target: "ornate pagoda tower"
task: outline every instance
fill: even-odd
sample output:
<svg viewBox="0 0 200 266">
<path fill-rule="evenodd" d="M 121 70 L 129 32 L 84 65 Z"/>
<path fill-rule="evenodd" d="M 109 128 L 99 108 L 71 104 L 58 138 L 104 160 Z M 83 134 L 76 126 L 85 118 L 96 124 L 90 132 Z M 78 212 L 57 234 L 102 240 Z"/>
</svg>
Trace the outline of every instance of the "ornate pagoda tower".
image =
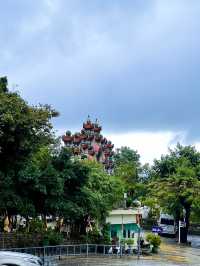
<svg viewBox="0 0 200 266">
<path fill-rule="evenodd" d="M 98 120 L 97 120 L 93 123 L 90 118 L 89 115 L 87 120 L 84 124 L 83 122 L 83 127 L 80 132 L 73 134 L 69 131 L 67 131 L 65 135 L 62 136 L 62 139 L 66 146 L 72 149 L 73 155 L 78 157 L 81 159 L 87 158 L 90 160 L 95 160 L 103 164 L 105 169 L 110 175 L 113 171 L 114 165 L 113 157 L 114 153 L 113 150 L 114 146 L 111 141 L 109 141 L 104 137 L 101 134 L 102 128 L 99 124 Z"/>
</svg>

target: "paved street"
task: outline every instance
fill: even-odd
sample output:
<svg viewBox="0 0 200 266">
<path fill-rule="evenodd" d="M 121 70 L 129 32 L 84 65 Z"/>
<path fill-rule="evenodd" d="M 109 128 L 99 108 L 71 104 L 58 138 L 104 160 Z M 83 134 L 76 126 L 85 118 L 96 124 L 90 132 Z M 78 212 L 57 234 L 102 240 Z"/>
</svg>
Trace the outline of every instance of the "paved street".
<svg viewBox="0 0 200 266">
<path fill-rule="evenodd" d="M 75 258 L 69 259 L 65 261 L 61 261 L 59 265 L 76 266 L 105 266 L 103 265 L 110 266 L 137 266 L 135 265 L 142 266 L 183 266 L 191 266 L 189 265 L 200 266 L 200 236 L 194 236 L 189 238 L 189 240 L 193 241 L 192 247 L 180 246 L 176 244 L 174 239 L 161 238 L 163 241 L 160 250 L 159 254 L 151 256 L 140 257 L 140 260 L 137 260 L 137 257 L 123 257 L 122 259 L 118 258 Z"/>
</svg>

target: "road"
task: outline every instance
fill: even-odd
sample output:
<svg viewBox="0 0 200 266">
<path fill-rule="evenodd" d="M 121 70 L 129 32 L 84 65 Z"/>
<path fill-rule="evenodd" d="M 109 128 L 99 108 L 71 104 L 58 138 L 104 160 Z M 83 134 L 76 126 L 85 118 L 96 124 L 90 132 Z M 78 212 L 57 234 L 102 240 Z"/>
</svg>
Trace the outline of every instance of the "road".
<svg viewBox="0 0 200 266">
<path fill-rule="evenodd" d="M 133 266 L 192 266 L 192 265 L 196 266 L 200 266 L 200 236 L 190 236 L 188 240 L 192 242 L 192 246 L 181 246 L 176 243 L 174 239 L 166 238 L 162 238 L 162 243 L 158 254 L 150 256 L 141 257 L 138 261 L 136 256 L 132 258 L 132 256 L 120 258 L 113 257 L 111 258 L 107 257 L 101 258 L 76 258 L 68 259 L 64 261 L 61 261 L 59 265 L 74 266 Z"/>
</svg>

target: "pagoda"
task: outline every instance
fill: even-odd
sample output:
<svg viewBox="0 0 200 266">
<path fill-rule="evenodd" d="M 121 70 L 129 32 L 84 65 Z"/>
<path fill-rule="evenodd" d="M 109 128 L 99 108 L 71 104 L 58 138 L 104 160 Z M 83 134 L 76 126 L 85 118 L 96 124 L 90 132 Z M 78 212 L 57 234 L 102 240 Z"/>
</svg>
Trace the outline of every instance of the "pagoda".
<svg viewBox="0 0 200 266">
<path fill-rule="evenodd" d="M 66 147 L 71 148 L 73 155 L 81 159 L 86 158 L 90 160 L 95 160 L 103 164 L 106 171 L 110 174 L 113 172 L 114 165 L 113 158 L 114 152 L 113 150 L 114 146 L 111 141 L 109 141 L 101 135 L 102 128 L 99 124 L 98 119 L 93 123 L 88 115 L 87 121 L 83 123 L 83 127 L 80 132 L 73 134 L 72 135 L 71 131 L 67 131 L 65 135 L 62 136 L 62 139 Z"/>
</svg>

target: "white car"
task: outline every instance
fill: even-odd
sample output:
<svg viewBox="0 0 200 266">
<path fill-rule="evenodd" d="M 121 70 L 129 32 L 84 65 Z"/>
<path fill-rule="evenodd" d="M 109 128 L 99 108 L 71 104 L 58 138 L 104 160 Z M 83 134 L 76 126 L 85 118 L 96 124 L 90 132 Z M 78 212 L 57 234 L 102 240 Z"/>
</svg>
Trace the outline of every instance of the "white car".
<svg viewBox="0 0 200 266">
<path fill-rule="evenodd" d="M 24 253 L 15 252 L 9 251 L 0 251 L 0 265 L 5 266 L 42 266 L 43 264 L 42 260 L 39 257 Z"/>
<path fill-rule="evenodd" d="M 169 235 L 173 236 L 177 235 L 176 234 L 177 229 L 174 217 L 171 215 L 162 213 L 161 212 L 160 217 L 158 221 L 158 225 L 162 228 L 162 232 L 161 234 Z"/>
</svg>

